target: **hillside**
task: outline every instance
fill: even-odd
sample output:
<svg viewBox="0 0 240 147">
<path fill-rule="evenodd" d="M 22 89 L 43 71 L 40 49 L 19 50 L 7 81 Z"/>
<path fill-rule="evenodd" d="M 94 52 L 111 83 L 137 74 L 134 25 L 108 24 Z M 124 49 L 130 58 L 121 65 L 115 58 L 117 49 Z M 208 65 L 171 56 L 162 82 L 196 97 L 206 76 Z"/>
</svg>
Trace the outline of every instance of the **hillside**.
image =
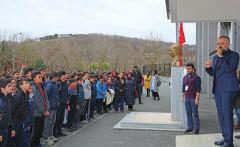
<svg viewBox="0 0 240 147">
<path fill-rule="evenodd" d="M 133 67 L 135 65 L 141 66 L 148 64 L 155 64 L 170 63 L 171 61 L 170 56 L 169 58 L 168 50 L 172 43 L 160 41 L 147 40 L 141 39 L 124 37 L 120 36 L 115 36 L 96 34 L 80 34 L 78 35 L 71 35 L 71 36 L 49 39 L 46 40 L 42 39 L 38 41 L 27 41 L 19 46 L 19 61 L 24 56 L 23 53 L 24 52 L 36 52 L 43 60 L 48 69 L 52 70 L 56 70 L 63 69 L 71 71 L 80 70 L 89 70 L 90 63 L 97 63 L 100 67 L 107 64 L 109 67 L 105 69 L 111 70 L 114 69 L 123 71 Z M 25 51 L 21 50 L 25 47 Z M 185 48 L 189 47 L 187 44 Z M 26 50 L 26 48 L 31 48 Z"/>
</svg>

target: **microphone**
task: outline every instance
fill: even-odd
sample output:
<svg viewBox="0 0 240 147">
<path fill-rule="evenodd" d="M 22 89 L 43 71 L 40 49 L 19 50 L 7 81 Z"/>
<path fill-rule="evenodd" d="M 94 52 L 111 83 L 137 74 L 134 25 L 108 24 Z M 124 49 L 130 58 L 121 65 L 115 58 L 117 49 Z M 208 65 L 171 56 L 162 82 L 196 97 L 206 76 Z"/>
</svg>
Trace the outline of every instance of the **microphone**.
<svg viewBox="0 0 240 147">
<path fill-rule="evenodd" d="M 209 52 L 209 56 L 210 56 L 216 53 L 218 51 L 215 50 L 213 51 L 210 53 Z"/>
<path fill-rule="evenodd" d="M 215 50 L 211 52 L 210 51 L 209 56 L 210 56 L 216 53 L 218 51 Z M 220 46 L 219 49 L 222 49 Z"/>
</svg>

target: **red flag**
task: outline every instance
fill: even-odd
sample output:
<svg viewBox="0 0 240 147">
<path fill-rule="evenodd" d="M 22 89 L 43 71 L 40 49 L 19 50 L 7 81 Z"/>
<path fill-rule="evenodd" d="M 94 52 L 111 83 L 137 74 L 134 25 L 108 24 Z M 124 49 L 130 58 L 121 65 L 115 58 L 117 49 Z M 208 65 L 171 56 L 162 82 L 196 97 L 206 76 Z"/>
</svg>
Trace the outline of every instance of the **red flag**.
<svg viewBox="0 0 240 147">
<path fill-rule="evenodd" d="M 179 40 L 178 40 L 181 47 L 180 55 L 179 66 L 182 66 L 183 65 L 183 61 L 182 46 L 184 42 L 185 44 L 185 37 L 183 29 L 183 24 L 184 23 L 180 22 L 179 33 Z"/>
<path fill-rule="evenodd" d="M 179 33 L 179 43 L 182 47 L 183 43 L 185 43 L 185 37 L 183 28 L 183 24 L 184 23 L 180 22 Z"/>
</svg>

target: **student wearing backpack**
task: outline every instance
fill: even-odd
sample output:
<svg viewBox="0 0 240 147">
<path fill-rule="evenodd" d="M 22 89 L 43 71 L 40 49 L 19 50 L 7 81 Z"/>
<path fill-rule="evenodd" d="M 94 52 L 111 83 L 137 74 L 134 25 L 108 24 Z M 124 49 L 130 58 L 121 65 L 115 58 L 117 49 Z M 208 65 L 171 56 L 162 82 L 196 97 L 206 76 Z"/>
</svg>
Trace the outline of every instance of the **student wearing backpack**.
<svg viewBox="0 0 240 147">
<path fill-rule="evenodd" d="M 53 145 L 55 141 L 56 142 L 59 140 L 53 136 L 54 134 L 54 125 L 56 121 L 57 110 L 59 105 L 59 89 L 57 84 L 58 78 L 58 74 L 55 72 L 53 72 L 49 74 L 48 78 L 45 83 L 45 88 L 47 97 L 49 101 L 50 107 L 49 113 L 49 117 L 46 117 L 45 121 L 44 132 L 43 137 L 44 135 L 44 142 L 48 145 Z"/>
<path fill-rule="evenodd" d="M 154 74 L 151 81 L 151 90 L 153 94 L 154 100 L 160 100 L 160 98 L 158 92 L 159 88 L 161 84 L 160 78 L 159 78 L 157 70 L 154 70 Z"/>
</svg>

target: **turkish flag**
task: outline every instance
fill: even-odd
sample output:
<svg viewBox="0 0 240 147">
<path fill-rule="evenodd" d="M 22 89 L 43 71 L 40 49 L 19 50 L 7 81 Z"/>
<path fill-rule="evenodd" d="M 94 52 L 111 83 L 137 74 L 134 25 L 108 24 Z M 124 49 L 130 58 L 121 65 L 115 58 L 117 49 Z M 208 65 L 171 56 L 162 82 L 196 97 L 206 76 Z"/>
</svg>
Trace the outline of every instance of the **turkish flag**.
<svg viewBox="0 0 240 147">
<path fill-rule="evenodd" d="M 180 22 L 179 33 L 179 43 L 182 47 L 183 43 L 185 43 L 185 37 L 183 28 L 183 24 L 184 23 Z"/>
<path fill-rule="evenodd" d="M 183 24 L 184 23 L 180 22 L 179 33 L 179 40 L 178 40 L 181 47 L 180 54 L 179 66 L 182 66 L 183 64 L 183 59 L 182 46 L 184 42 L 185 44 L 185 37 L 183 28 Z"/>
</svg>

